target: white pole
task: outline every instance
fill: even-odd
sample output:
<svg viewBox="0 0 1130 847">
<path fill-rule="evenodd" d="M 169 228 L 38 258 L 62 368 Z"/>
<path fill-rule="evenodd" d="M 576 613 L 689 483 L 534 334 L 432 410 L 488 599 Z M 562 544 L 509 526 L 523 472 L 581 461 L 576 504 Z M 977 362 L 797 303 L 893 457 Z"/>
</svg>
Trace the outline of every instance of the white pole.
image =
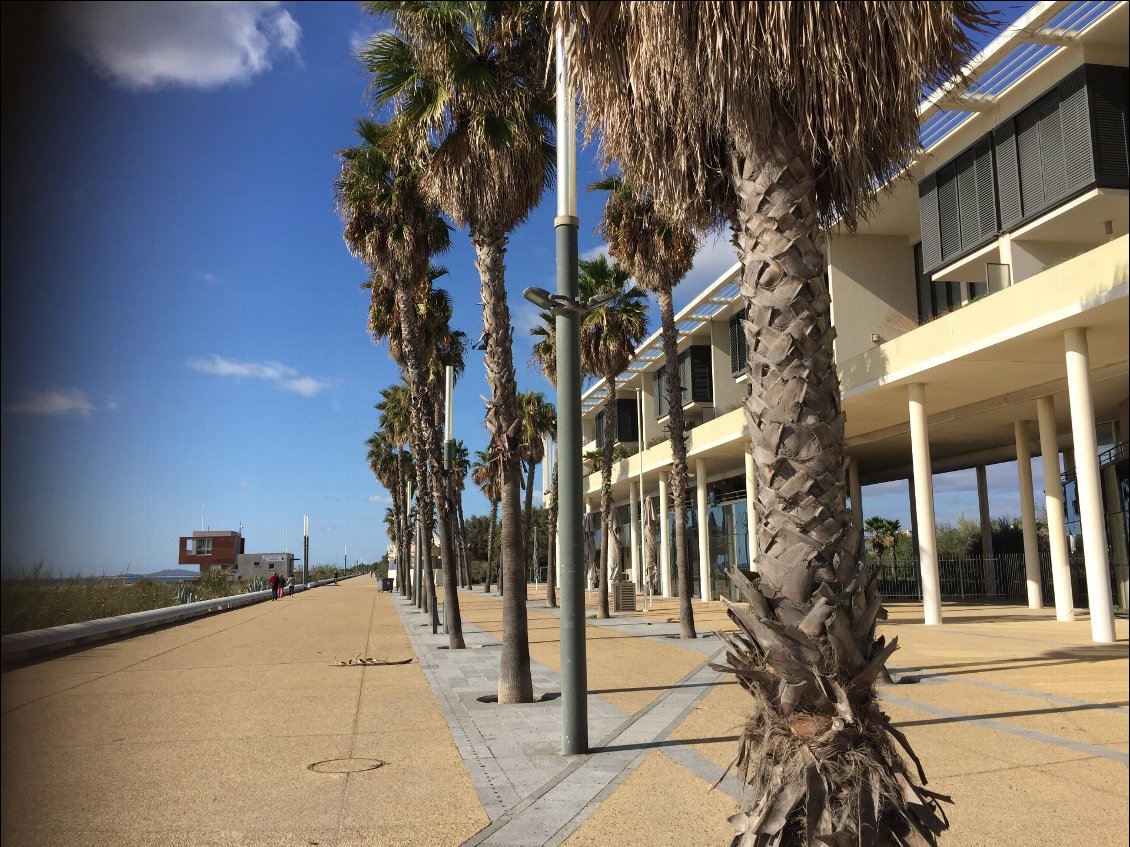
<svg viewBox="0 0 1130 847">
<path fill-rule="evenodd" d="M 1014 424 L 1017 458 L 1018 477 L 1028 602 L 1029 608 L 1037 609 L 1043 606 L 1036 528 L 1030 443 L 1027 420 L 1016 420 Z"/>
<path fill-rule="evenodd" d="M 453 397 L 454 375 L 453 367 L 449 365 L 445 367 L 445 441 L 451 441 L 453 438 Z"/>
<path fill-rule="evenodd" d="M 696 459 L 696 503 L 698 526 L 697 536 L 699 552 L 700 596 L 703 601 L 712 601 L 711 568 L 709 545 L 706 469 L 705 459 Z"/>
<path fill-rule="evenodd" d="M 935 519 L 932 486 L 932 470 L 929 445 L 927 417 L 925 407 L 925 386 L 919 383 L 909 385 L 909 410 L 913 464 L 913 488 L 917 521 L 917 539 L 923 594 L 924 622 L 928 625 L 936 625 L 942 622 Z"/>
<path fill-rule="evenodd" d="M 1075 463 L 1091 622 L 1092 638 L 1095 642 L 1114 643 L 1115 634 L 1099 467 L 1093 403 L 1089 373 L 1089 348 L 1085 329 L 1073 328 L 1065 331 L 1065 347 Z"/>
<path fill-rule="evenodd" d="M 661 472 L 658 483 L 659 487 L 659 509 L 660 541 L 659 558 L 661 589 L 662 596 L 666 598 L 672 597 L 672 584 L 670 566 L 670 549 L 669 516 L 666 472 Z"/>
<path fill-rule="evenodd" d="M 1071 581 L 1067 547 L 1063 489 L 1059 462 L 1058 439 L 1053 396 L 1048 395 L 1037 399 L 1037 406 L 1045 495 L 1045 506 L 1047 520 L 1056 617 L 1058 621 L 1074 621 L 1073 591 Z"/>
</svg>

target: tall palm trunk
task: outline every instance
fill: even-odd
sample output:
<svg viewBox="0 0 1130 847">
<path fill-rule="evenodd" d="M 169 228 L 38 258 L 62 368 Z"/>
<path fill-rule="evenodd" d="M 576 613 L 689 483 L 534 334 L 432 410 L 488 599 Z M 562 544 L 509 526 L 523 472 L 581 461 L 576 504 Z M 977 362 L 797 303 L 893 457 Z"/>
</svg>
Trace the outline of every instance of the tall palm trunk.
<svg viewBox="0 0 1130 847">
<path fill-rule="evenodd" d="M 435 416 L 428 416 L 425 421 L 429 460 L 434 470 L 431 475 L 432 495 L 436 505 L 440 543 L 443 578 L 445 622 L 448 631 L 449 649 L 465 649 L 465 643 L 462 632 L 457 584 L 455 553 L 452 522 L 453 511 L 448 492 L 448 472 L 444 465 L 443 452 L 441 444 L 442 430 Z M 436 403 L 431 405 L 437 414 L 442 408 L 442 404 Z"/>
<path fill-rule="evenodd" d="M 879 844 L 933 844 L 945 825 L 935 810 L 940 796 L 915 787 L 896 743 L 910 756 L 923 783 L 927 778 L 906 739 L 880 709 L 873 688 L 897 642 L 874 637 L 877 618 L 885 617 L 875 578 L 863 572 L 855 556 L 859 536 L 846 506 L 842 416 L 832 348 L 833 332 L 822 256 L 808 236 L 815 230 L 812 168 L 797 154 L 795 138 L 770 150 L 733 158 L 733 178 L 740 202 L 735 225 L 743 261 L 742 292 L 750 306 L 746 330 L 753 390 L 747 404 L 754 459 L 759 472 L 759 575 L 751 582 L 734 569 L 733 576 L 753 614 L 734 606 L 730 612 L 749 640 L 725 635 L 729 663 L 758 706 L 742 733 L 737 760 L 741 778 L 752 787 L 750 806 L 734 819 L 738 840 L 774 836 L 805 796 L 808 833 L 830 843 Z M 791 823 L 783 843 L 801 843 L 805 823 Z M 777 823 L 768 828 L 769 809 Z M 904 798 L 892 804 L 880 798 Z"/>
<path fill-rule="evenodd" d="M 503 635 L 498 688 L 498 702 L 502 704 L 533 702 L 533 692 L 530 665 L 524 572 L 525 554 L 520 523 L 520 479 L 518 452 L 519 443 L 517 390 L 512 351 L 512 329 L 506 300 L 504 259 L 507 239 L 503 234 L 471 232 L 481 283 L 481 299 L 484 305 L 484 329 L 487 347 L 484 359 L 491 392 L 487 423 L 494 447 L 493 453 L 502 463 L 500 494 L 502 509 L 501 549 L 503 562 L 500 577 L 507 590 L 503 600 Z"/>
<path fill-rule="evenodd" d="M 672 453 L 672 467 L 669 477 L 674 507 L 674 530 L 676 569 L 680 614 L 680 638 L 685 639 L 697 638 L 691 600 L 693 581 L 687 557 L 686 533 L 687 517 L 687 457 L 682 395 L 678 370 L 677 332 L 674 316 L 672 290 L 669 284 L 660 287 L 657 293 L 660 308 L 662 337 L 666 367 L 666 388 L 668 397 L 670 442 Z"/>
<path fill-rule="evenodd" d="M 452 649 L 464 648 L 462 623 L 459 612 L 459 592 L 455 585 L 455 564 L 451 549 L 451 527 L 440 438 L 434 417 L 436 404 L 429 397 L 425 386 L 420 384 L 419 375 L 424 373 L 424 359 L 418 324 L 408 316 L 416 315 L 416 304 L 412 302 L 411 287 L 401 285 L 396 287 L 397 309 L 400 315 L 400 324 L 412 410 L 412 425 L 418 432 L 421 445 L 415 448 L 418 469 L 431 463 L 432 473 L 426 475 L 433 488 L 420 488 L 421 492 L 430 490 L 440 525 L 440 540 L 443 562 L 443 601 L 446 607 L 447 631 L 447 645 Z M 430 566 L 432 555 L 432 509 L 427 509 L 424 518 L 424 549 Z M 428 601 L 435 604 L 435 579 L 430 568 L 428 573 Z"/>
<path fill-rule="evenodd" d="M 608 398 L 605 403 L 604 412 L 603 441 L 601 475 L 601 519 L 603 546 L 598 573 L 598 607 L 597 618 L 602 619 L 610 617 L 608 592 L 609 584 L 609 560 L 612 548 L 611 540 L 613 529 L 611 477 L 614 441 L 616 430 L 616 388 L 615 377 L 605 376 L 608 387 Z"/>
<path fill-rule="evenodd" d="M 492 579 L 492 569 L 494 558 L 494 548 L 496 532 L 495 529 L 497 523 L 498 511 L 498 503 L 497 499 L 491 499 L 490 504 L 490 517 L 488 529 L 488 543 L 486 567 L 486 575 L 483 589 L 484 593 L 489 593 L 491 589 Z"/>
<path fill-rule="evenodd" d="M 404 485 L 404 472 L 402 452 L 398 445 L 397 450 L 396 470 L 393 497 L 397 536 L 396 543 L 397 563 L 396 584 L 401 595 L 405 595 L 406 590 L 405 579 L 406 567 L 407 506 Z"/>
<path fill-rule="evenodd" d="M 536 469 L 536 463 L 531 461 L 527 463 L 525 486 L 525 495 L 523 527 L 524 531 L 524 541 L 528 550 L 533 552 L 529 557 L 529 561 L 536 569 L 537 554 L 533 544 L 532 532 L 533 528 L 533 488 Z"/>
<path fill-rule="evenodd" d="M 465 588 L 469 590 L 473 588 L 470 569 L 470 559 L 462 499 L 460 494 L 456 502 L 459 542 L 458 547 L 460 555 L 462 582 Z"/>
<path fill-rule="evenodd" d="M 547 587 L 546 602 L 547 607 L 552 608 L 557 607 L 556 590 L 556 545 L 558 502 L 558 465 L 556 454 L 553 461 L 551 492 L 551 499 L 547 516 L 547 572 L 546 583 Z"/>
</svg>

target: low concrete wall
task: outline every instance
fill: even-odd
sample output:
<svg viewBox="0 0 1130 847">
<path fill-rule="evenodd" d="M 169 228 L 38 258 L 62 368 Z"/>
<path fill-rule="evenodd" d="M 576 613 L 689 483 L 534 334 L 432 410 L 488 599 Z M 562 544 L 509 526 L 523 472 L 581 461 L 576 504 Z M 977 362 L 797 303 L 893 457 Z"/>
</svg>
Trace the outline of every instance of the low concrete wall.
<svg viewBox="0 0 1130 847">
<path fill-rule="evenodd" d="M 196 602 L 165 608 L 138 612 L 95 620 L 6 635 L 0 639 L 0 661 L 5 663 L 34 658 L 77 645 L 112 639 L 129 634 L 185 621 L 269 600 L 272 592 L 267 590 Z M 296 592 L 334 583 L 333 578 L 294 586 Z M 340 579 L 352 578 L 361 574 L 354 574 Z"/>
</svg>

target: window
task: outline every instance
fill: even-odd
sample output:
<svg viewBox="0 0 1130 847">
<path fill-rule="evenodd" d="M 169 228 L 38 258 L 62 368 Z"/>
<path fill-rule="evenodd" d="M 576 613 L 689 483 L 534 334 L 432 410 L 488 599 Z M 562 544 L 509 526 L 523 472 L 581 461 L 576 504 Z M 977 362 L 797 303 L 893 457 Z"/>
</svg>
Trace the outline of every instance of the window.
<svg viewBox="0 0 1130 847">
<path fill-rule="evenodd" d="M 684 406 L 690 403 L 704 403 L 709 404 L 713 402 L 713 392 L 711 350 L 709 345 L 692 345 L 679 354 L 677 364 L 682 402 Z M 667 362 L 655 372 L 656 418 L 666 417 L 669 413 L 667 397 L 666 374 Z"/>
<path fill-rule="evenodd" d="M 748 354 L 747 341 L 742 321 L 746 319 L 748 308 L 744 308 L 729 319 L 729 343 L 731 362 L 731 375 L 736 378 L 746 373 Z"/>
<path fill-rule="evenodd" d="M 635 399 L 616 399 L 616 428 L 615 439 L 616 443 L 635 442 L 639 441 L 639 432 L 637 406 Z M 595 438 L 598 449 L 603 449 L 605 412 L 603 410 L 597 413 L 595 425 L 596 429 Z"/>
<path fill-rule="evenodd" d="M 189 539 L 187 543 L 188 552 L 192 553 L 194 548 L 195 555 L 201 556 L 204 555 L 212 555 L 212 538 L 197 538 L 195 539 Z"/>
</svg>

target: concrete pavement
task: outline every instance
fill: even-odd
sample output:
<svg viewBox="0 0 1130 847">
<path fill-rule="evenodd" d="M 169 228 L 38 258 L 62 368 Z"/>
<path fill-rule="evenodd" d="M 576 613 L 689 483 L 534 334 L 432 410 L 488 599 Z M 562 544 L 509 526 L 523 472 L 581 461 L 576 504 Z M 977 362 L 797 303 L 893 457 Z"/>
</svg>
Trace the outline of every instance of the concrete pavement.
<svg viewBox="0 0 1130 847">
<path fill-rule="evenodd" d="M 3 844 L 477 845 L 725 844 L 739 790 L 733 777 L 708 791 L 732 757 L 747 695 L 705 665 L 720 645 L 712 636 L 685 643 L 676 638 L 677 602 L 658 599 L 651 613 L 588 621 L 590 756 L 560 757 L 557 617 L 531 591 L 530 626 L 535 689 L 548 697 L 535 704 L 502 707 L 486 701 L 496 685 L 501 604 L 494 595 L 460 592 L 469 650 L 453 652 L 408 603 L 362 579 L 69 654 L 3 674 Z M 917 608 L 898 605 L 886 627 L 904 645 L 891 664 L 917 683 L 883 688 L 885 707 L 915 745 L 936 790 L 955 795 L 947 844 L 1124 844 L 1127 839 L 1127 631 L 1120 620 L 1117 645 L 1090 645 L 1085 620 L 1059 625 L 1050 611 L 947 606 L 945 627 L 924 627 Z M 720 604 L 695 604 L 699 633 L 727 624 Z M 358 657 L 418 660 L 408 665 L 340 667 L 332 663 Z"/>
</svg>

